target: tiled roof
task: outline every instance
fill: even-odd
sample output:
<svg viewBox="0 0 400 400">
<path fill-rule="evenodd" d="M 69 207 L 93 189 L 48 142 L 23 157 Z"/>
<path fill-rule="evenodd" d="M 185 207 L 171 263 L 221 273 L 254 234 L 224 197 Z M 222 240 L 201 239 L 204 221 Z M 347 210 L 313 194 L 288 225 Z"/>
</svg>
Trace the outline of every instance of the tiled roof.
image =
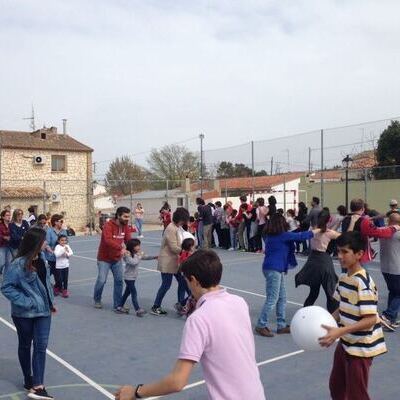
<svg viewBox="0 0 400 400">
<path fill-rule="evenodd" d="M 335 169 L 337 170 L 324 170 L 323 173 L 323 179 L 326 180 L 331 180 L 338 181 L 342 180 L 343 175 L 344 171 L 339 169 Z M 314 180 L 320 181 L 321 179 L 321 173 L 321 171 L 314 172 L 309 175 L 309 180 L 312 181 L 316 181 Z"/>
<path fill-rule="evenodd" d="M 350 168 L 352 169 L 374 168 L 377 164 L 376 154 L 374 150 L 369 150 L 360 153 L 352 157 L 353 161 L 351 163 Z"/>
<path fill-rule="evenodd" d="M 5 199 L 6 198 L 30 199 L 34 199 L 41 198 L 41 200 L 44 196 L 47 198 L 49 197 L 47 193 L 41 188 L 37 187 L 2 187 L 1 190 L 1 198 Z"/>
<path fill-rule="evenodd" d="M 65 134 L 57 134 L 57 128 L 44 128 L 34 132 L 14 131 L 0 130 L 0 145 L 2 148 L 15 149 L 26 149 L 47 150 L 51 150 L 55 151 L 60 150 L 65 151 L 88 152 L 92 152 L 93 149 L 79 142 L 70 136 Z M 45 134 L 45 139 L 42 139 L 42 134 Z"/>
<path fill-rule="evenodd" d="M 238 189 L 236 190 L 252 190 L 253 186 L 253 178 L 254 180 L 254 189 L 257 190 L 265 189 L 269 189 L 274 186 L 282 184 L 286 181 L 287 182 L 297 179 L 305 175 L 305 172 L 294 172 L 284 174 L 263 176 L 259 177 L 249 177 L 233 178 L 219 179 L 219 186 L 222 193 L 225 189 L 230 190 Z M 203 189 L 214 190 L 211 186 L 213 182 L 207 181 L 203 181 Z M 200 183 L 193 183 L 190 190 L 195 191 L 200 189 Z"/>
</svg>

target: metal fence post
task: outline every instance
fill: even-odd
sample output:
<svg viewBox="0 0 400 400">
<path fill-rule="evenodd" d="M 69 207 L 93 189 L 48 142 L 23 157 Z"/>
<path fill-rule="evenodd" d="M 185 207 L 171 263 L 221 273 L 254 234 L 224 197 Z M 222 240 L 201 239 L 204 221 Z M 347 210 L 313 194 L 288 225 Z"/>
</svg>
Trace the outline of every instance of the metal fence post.
<svg viewBox="0 0 400 400">
<path fill-rule="evenodd" d="M 130 211 L 131 209 L 130 218 L 130 223 L 132 227 L 133 224 L 133 206 L 132 189 L 132 182 L 130 179 L 129 183 L 130 187 Z"/>
<path fill-rule="evenodd" d="M 284 205 L 283 203 L 284 209 L 285 214 L 287 210 L 286 193 L 286 175 L 284 175 L 283 180 L 284 178 L 283 185 L 283 199 Z"/>
<path fill-rule="evenodd" d="M 254 141 L 251 141 L 251 157 L 252 175 L 252 200 L 254 203 L 255 191 L 255 179 L 254 154 Z"/>
<path fill-rule="evenodd" d="M 367 200 L 367 194 L 368 178 L 368 170 L 366 167 L 364 170 L 364 201 L 365 203 L 369 202 Z"/>
<path fill-rule="evenodd" d="M 43 214 L 46 214 L 46 182 L 44 179 L 43 184 Z"/>
<path fill-rule="evenodd" d="M 321 184 L 320 191 L 320 201 L 322 208 L 324 205 L 324 159 L 324 133 L 322 128 L 320 132 L 321 148 L 321 165 L 320 184 Z"/>
</svg>

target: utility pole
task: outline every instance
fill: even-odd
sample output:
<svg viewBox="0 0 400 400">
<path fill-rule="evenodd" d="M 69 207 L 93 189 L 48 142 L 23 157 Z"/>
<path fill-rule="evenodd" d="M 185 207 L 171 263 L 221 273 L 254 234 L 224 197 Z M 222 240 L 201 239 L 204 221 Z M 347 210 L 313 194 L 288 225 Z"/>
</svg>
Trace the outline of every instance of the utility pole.
<svg viewBox="0 0 400 400">
<path fill-rule="evenodd" d="M 272 156 L 271 159 L 270 173 L 271 177 L 273 174 L 273 165 L 274 161 Z"/>
<path fill-rule="evenodd" d="M 200 140 L 200 197 L 204 196 L 203 195 L 203 172 L 204 174 L 203 167 L 203 141 L 205 136 L 204 134 L 200 134 L 199 136 Z"/>
<path fill-rule="evenodd" d="M 252 200 L 254 203 L 255 193 L 255 182 L 254 180 L 255 176 L 255 172 L 254 155 L 254 141 L 251 141 L 251 153 L 252 171 Z"/>
<path fill-rule="evenodd" d="M 309 147 L 308 150 L 308 172 L 310 175 L 311 171 L 311 147 Z"/>
<path fill-rule="evenodd" d="M 321 147 L 321 169 L 320 182 L 321 188 L 320 186 L 321 193 L 320 197 L 322 208 L 324 205 L 324 133 L 322 129 L 321 129 L 320 133 Z"/>
</svg>

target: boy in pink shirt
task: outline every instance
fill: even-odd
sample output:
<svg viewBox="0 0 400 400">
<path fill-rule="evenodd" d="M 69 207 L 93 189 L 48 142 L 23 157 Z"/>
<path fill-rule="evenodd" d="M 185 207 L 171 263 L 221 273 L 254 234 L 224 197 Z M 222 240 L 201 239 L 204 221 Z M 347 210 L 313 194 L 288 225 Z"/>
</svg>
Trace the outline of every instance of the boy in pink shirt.
<svg viewBox="0 0 400 400">
<path fill-rule="evenodd" d="M 123 386 L 116 394 L 116 400 L 131 400 L 155 396 L 160 396 L 181 391 L 187 383 L 195 363 L 201 363 L 208 392 L 209 398 L 213 400 L 241 400 L 246 398 L 254 400 L 265 400 L 264 388 L 261 382 L 255 358 L 255 348 L 248 306 L 242 298 L 228 293 L 219 286 L 222 273 L 222 265 L 219 258 L 215 252 L 210 250 L 200 250 L 195 253 L 180 267 L 187 281 L 193 296 L 197 300 L 196 311 L 191 314 L 185 324 L 178 359 L 172 372 L 158 382 L 143 385 L 131 386 Z"/>
</svg>

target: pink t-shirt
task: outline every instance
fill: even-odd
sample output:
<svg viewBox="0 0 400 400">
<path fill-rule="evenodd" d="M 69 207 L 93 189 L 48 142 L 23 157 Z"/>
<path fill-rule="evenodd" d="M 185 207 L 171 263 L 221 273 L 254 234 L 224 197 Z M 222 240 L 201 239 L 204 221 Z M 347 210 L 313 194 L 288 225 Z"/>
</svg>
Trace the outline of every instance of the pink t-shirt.
<svg viewBox="0 0 400 400">
<path fill-rule="evenodd" d="M 337 233 L 333 231 L 329 230 L 323 233 L 319 233 L 315 234 L 313 238 L 310 241 L 310 245 L 312 250 L 321 251 L 319 252 L 324 252 L 328 249 L 329 242 L 337 237 Z"/>
<path fill-rule="evenodd" d="M 266 400 L 255 358 L 255 347 L 248 307 L 245 301 L 241 297 L 227 293 L 224 289 L 206 293 L 197 302 L 196 311 L 186 320 L 178 359 L 192 360 L 201 364 L 210 399 L 215 400 L 241 400 L 245 399 L 260 400 Z"/>
</svg>

